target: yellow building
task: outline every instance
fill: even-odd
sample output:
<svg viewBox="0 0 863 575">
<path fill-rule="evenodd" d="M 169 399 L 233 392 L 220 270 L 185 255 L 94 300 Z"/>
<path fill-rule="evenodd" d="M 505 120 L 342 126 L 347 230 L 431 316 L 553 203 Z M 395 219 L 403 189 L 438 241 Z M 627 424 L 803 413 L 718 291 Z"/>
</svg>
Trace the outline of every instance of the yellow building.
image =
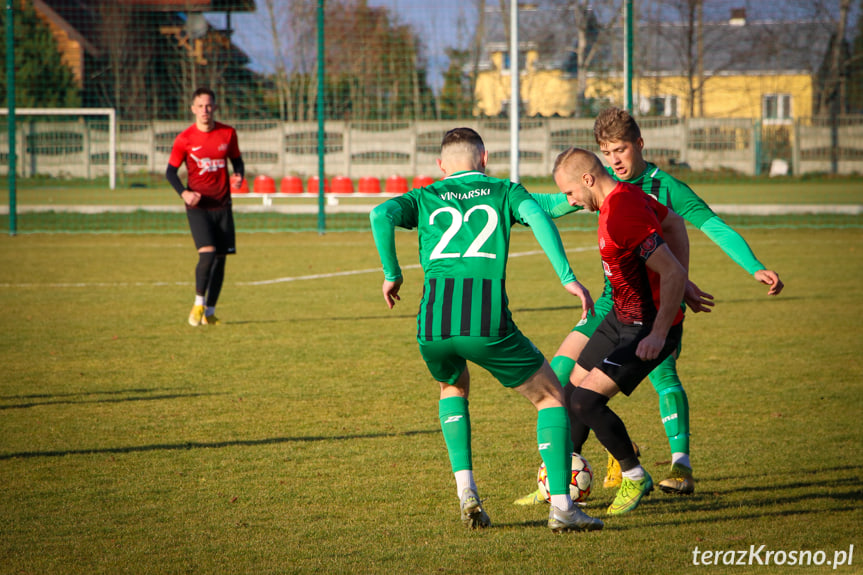
<svg viewBox="0 0 863 575">
<path fill-rule="evenodd" d="M 811 116 L 818 100 L 818 74 L 827 55 L 834 26 L 829 22 L 806 22 L 747 21 L 741 11 L 735 11 L 735 17 L 727 21 L 704 23 L 700 60 L 697 39 L 689 25 L 675 23 L 641 24 L 635 32 L 633 94 L 636 115 L 647 116 L 761 119 L 765 124 L 788 123 L 794 119 Z M 576 28 L 571 11 L 535 9 L 519 13 L 520 65 L 520 96 L 523 115 L 537 117 L 570 117 L 576 115 L 578 74 L 576 52 Z M 623 103 L 622 59 L 623 31 L 620 27 L 587 35 L 596 43 L 595 56 L 588 67 L 584 94 L 588 107 L 586 116 L 604 105 Z M 474 115 L 492 117 L 508 113 L 510 97 L 509 47 L 502 35 L 502 29 L 493 22 L 487 31 L 484 57 L 477 74 Z"/>
</svg>

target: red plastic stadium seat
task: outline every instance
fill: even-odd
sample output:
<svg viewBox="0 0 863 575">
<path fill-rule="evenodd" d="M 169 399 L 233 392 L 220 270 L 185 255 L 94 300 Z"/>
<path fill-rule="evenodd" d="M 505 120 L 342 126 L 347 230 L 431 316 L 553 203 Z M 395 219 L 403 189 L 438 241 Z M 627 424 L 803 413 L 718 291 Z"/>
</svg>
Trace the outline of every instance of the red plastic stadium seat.
<svg viewBox="0 0 863 575">
<path fill-rule="evenodd" d="M 239 189 L 231 188 L 232 194 L 244 194 L 249 192 L 248 180 L 245 178 L 243 178 L 241 185 Z"/>
<path fill-rule="evenodd" d="M 254 182 L 253 189 L 255 193 L 267 193 L 265 194 L 275 193 L 275 184 L 274 179 L 268 176 L 264 175 L 260 175 L 255 178 Z"/>
<path fill-rule="evenodd" d="M 280 192 L 284 194 L 299 194 L 303 193 L 303 186 L 301 178 L 298 176 L 286 176 L 281 180 L 280 187 Z"/>
<path fill-rule="evenodd" d="M 313 194 L 319 194 L 319 176 L 313 176 L 308 179 L 307 188 L 308 193 Z M 324 193 L 330 193 L 329 182 L 325 177 L 324 182 Z"/>
<path fill-rule="evenodd" d="M 337 194 L 350 194 L 354 193 L 354 188 L 352 180 L 350 178 L 343 176 L 336 176 L 332 178 L 331 192 Z"/>
<path fill-rule="evenodd" d="M 407 180 L 403 176 L 393 175 L 388 178 L 385 185 L 385 191 L 389 194 L 403 194 L 408 191 Z"/>
<path fill-rule="evenodd" d="M 377 194 L 381 192 L 381 188 L 379 179 L 375 177 L 360 177 L 358 185 L 359 193 L 368 194 Z"/>
<path fill-rule="evenodd" d="M 433 177 L 422 175 L 418 175 L 413 178 L 412 184 L 412 188 L 418 188 L 427 186 L 433 183 L 434 181 Z"/>
</svg>

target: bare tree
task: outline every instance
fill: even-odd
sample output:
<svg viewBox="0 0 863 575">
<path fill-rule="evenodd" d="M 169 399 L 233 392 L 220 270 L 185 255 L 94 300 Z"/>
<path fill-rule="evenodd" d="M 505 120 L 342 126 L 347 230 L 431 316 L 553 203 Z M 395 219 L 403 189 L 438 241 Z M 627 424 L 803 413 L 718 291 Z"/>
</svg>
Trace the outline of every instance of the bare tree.
<svg viewBox="0 0 863 575">
<path fill-rule="evenodd" d="M 622 0 L 616 0 L 606 5 L 608 16 L 606 22 L 601 22 L 590 1 L 591 0 L 578 0 L 570 2 L 570 8 L 573 12 L 577 31 L 577 44 L 575 49 L 577 60 L 577 89 L 576 116 L 583 116 L 586 110 L 585 99 L 588 72 L 600 45 L 599 39 L 603 32 L 611 27 L 621 16 L 624 4 Z"/>
<path fill-rule="evenodd" d="M 756 30 L 745 25 L 746 13 L 744 8 L 731 8 L 721 25 L 705 25 L 704 10 L 710 5 L 701 0 L 656 0 L 647 14 L 646 27 L 641 28 L 649 38 L 640 38 L 639 42 L 646 48 L 638 53 L 642 70 L 678 72 L 684 79 L 685 104 L 686 116 L 695 117 L 703 115 L 703 96 L 706 84 L 714 77 L 731 70 L 757 52 L 764 53 L 775 53 L 781 50 L 781 41 L 756 35 L 766 33 L 763 29 Z"/>
<path fill-rule="evenodd" d="M 277 21 L 276 13 L 275 0 L 264 0 L 265 7 L 269 18 L 270 26 L 270 31 L 273 47 L 276 76 L 276 89 L 278 101 L 279 119 L 283 121 L 286 119 L 287 108 L 290 100 L 286 69 L 283 54 L 282 42 Z"/>
<path fill-rule="evenodd" d="M 851 0 L 840 0 L 839 17 L 836 26 L 836 31 L 833 37 L 829 57 L 829 66 L 823 87 L 820 92 L 817 110 L 818 115 L 825 115 L 835 111 L 831 104 L 841 105 L 844 90 L 842 85 L 845 75 L 845 38 Z"/>
<path fill-rule="evenodd" d="M 475 5 L 477 12 L 477 22 L 474 34 L 472 50 L 472 71 L 470 77 L 470 95 L 475 94 L 478 75 L 479 73 L 479 65 L 482 53 L 482 47 L 485 36 L 485 0 L 475 0 Z"/>
</svg>

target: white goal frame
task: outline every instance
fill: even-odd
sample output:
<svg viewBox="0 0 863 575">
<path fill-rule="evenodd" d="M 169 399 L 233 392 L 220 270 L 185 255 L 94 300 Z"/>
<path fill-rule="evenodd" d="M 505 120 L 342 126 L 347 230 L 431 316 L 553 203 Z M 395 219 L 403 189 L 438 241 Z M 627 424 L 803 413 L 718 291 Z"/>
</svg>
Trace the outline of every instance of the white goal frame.
<svg viewBox="0 0 863 575">
<path fill-rule="evenodd" d="M 116 156 L 117 152 L 116 123 L 116 110 L 112 108 L 15 108 L 16 128 L 17 133 L 17 117 L 22 116 L 98 116 L 103 115 L 108 117 L 109 121 L 109 185 L 111 190 L 116 189 Z M 0 108 L 0 116 L 9 116 L 9 112 L 8 108 Z"/>
</svg>

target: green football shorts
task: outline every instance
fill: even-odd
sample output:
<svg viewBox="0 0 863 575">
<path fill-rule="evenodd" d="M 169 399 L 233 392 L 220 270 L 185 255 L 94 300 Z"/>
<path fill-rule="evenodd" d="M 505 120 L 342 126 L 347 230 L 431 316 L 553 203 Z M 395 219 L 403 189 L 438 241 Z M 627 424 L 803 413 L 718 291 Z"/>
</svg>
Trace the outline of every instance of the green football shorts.
<svg viewBox="0 0 863 575">
<path fill-rule="evenodd" d="M 584 335 L 589 339 L 593 334 L 606 316 L 612 309 L 613 305 L 613 301 L 610 290 L 605 290 L 600 298 L 594 302 L 594 309 L 595 315 L 588 314 L 586 318 L 580 321 L 571 331 L 576 331 Z"/>
<path fill-rule="evenodd" d="M 538 371 L 545 361 L 543 354 L 535 347 L 531 341 L 518 330 L 502 338 L 457 336 L 437 341 L 426 341 L 418 340 L 422 356 L 432 376 L 438 381 L 450 384 L 454 384 L 466 368 L 466 361 L 470 361 L 487 370 L 504 386 L 510 388 L 518 387 Z"/>
</svg>

